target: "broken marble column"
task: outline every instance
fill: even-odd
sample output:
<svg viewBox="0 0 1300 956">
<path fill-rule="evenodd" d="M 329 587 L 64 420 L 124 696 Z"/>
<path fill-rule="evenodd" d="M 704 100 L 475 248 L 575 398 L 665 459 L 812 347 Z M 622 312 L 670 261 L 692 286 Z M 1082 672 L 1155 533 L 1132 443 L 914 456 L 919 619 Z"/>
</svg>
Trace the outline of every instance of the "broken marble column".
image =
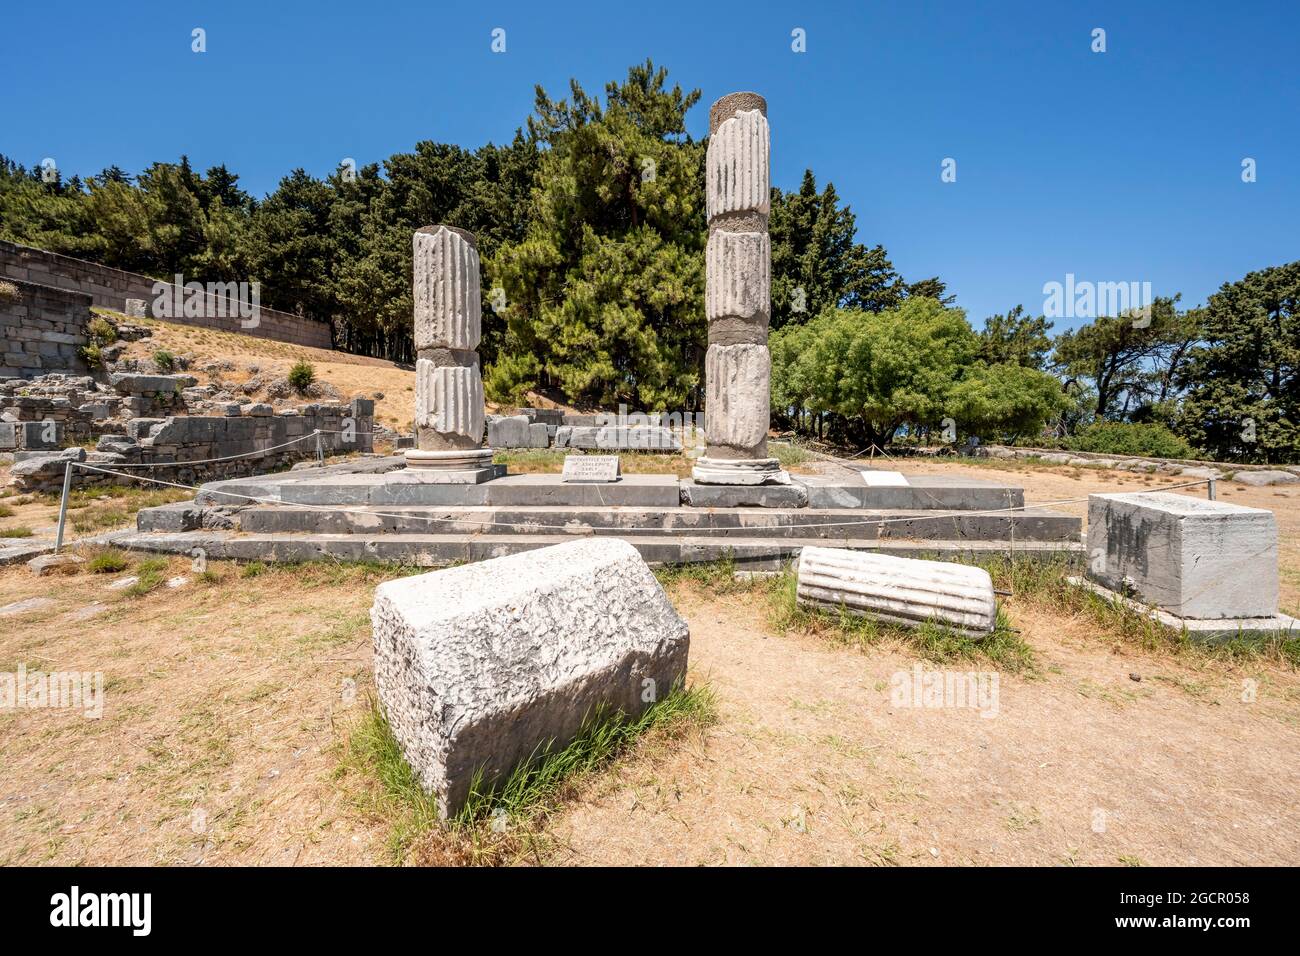
<svg viewBox="0 0 1300 956">
<path fill-rule="evenodd" d="M 705 361 L 706 451 L 692 472 L 698 483 L 750 485 L 790 481 L 775 458 L 768 457 L 767 438 L 770 416 L 770 355 L 767 343 L 770 314 L 770 243 L 767 224 L 770 209 L 769 136 L 765 100 L 757 94 L 741 91 L 715 101 L 710 112 L 710 137 L 706 160 L 706 200 L 709 234 L 706 250 L 706 312 L 709 340 Z"/>
<path fill-rule="evenodd" d="M 930 621 L 967 636 L 982 638 L 993 631 L 996 621 L 995 595 L 990 575 L 982 569 L 965 565 L 833 548 L 803 547 L 797 569 L 797 604 L 850 614 L 914 628 Z"/>
<path fill-rule="evenodd" d="M 405 451 L 407 466 L 470 473 L 492 468 L 492 449 L 482 447 L 485 420 L 484 395 L 477 351 L 481 335 L 480 263 L 474 236 L 467 231 L 443 225 L 421 227 L 413 236 L 414 284 L 414 339 L 417 352 L 416 377 L 415 448 Z"/>
<path fill-rule="evenodd" d="M 518 766 L 550 747 L 562 749 L 594 713 L 639 715 L 685 679 L 690 631 L 635 548 L 619 538 L 599 536 L 379 584 L 371 611 L 376 689 L 391 729 L 424 790 L 434 796 L 442 816 L 454 815 L 464 804 L 477 774 L 484 790 L 498 785 Z"/>
</svg>

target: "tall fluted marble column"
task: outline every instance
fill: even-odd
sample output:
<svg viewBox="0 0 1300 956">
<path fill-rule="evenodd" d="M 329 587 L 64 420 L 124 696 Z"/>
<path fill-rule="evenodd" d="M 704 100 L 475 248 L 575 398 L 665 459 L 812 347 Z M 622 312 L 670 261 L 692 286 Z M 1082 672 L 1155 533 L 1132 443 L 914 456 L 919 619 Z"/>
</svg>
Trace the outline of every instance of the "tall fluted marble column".
<svg viewBox="0 0 1300 956">
<path fill-rule="evenodd" d="M 414 270 L 414 340 L 417 353 L 416 378 L 415 449 L 406 451 L 407 466 L 467 472 L 492 466 L 492 449 L 482 448 L 485 420 L 484 392 L 476 350 L 481 336 L 480 264 L 474 236 L 467 231 L 443 225 L 421 227 L 413 236 Z"/>
<path fill-rule="evenodd" d="M 706 206 L 709 234 L 706 252 L 706 314 L 710 339 L 705 362 L 705 412 L 706 452 L 693 470 L 694 481 L 704 484 L 751 485 L 789 482 L 789 477 L 767 453 L 767 434 L 769 426 L 771 361 L 767 343 L 770 314 L 770 243 L 767 226 L 770 211 L 769 134 L 765 100 L 753 92 L 735 92 L 716 101 L 710 109 L 710 138 L 706 160 Z"/>
</svg>

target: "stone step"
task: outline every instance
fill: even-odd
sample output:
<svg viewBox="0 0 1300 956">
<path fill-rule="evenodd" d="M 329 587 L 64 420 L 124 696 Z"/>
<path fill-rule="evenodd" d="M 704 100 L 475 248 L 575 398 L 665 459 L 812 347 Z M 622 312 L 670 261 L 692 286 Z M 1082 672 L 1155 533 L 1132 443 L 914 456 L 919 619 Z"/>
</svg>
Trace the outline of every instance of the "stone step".
<svg viewBox="0 0 1300 956">
<path fill-rule="evenodd" d="M 391 506 L 384 508 L 312 508 L 287 504 L 276 506 L 253 506 L 232 512 L 237 530 L 253 533 L 398 534 L 571 534 L 587 532 L 625 536 L 700 532 L 723 537 L 784 537 L 959 540 L 964 539 L 1077 542 L 1080 535 L 1079 518 L 1037 507 L 998 515 L 973 512 L 921 512 L 901 510 L 851 511 L 828 509 L 676 508 L 583 508 L 552 506 L 484 507 Z M 160 514 L 164 508 L 141 512 L 139 530 L 179 530 L 201 526 L 201 521 L 177 524 L 173 517 Z"/>
<path fill-rule="evenodd" d="M 427 567 L 482 560 L 573 540 L 580 535 L 500 534 L 253 534 L 204 530 L 178 533 L 142 532 L 120 536 L 114 543 L 120 547 L 166 553 L 193 554 L 200 551 L 206 558 L 289 562 L 328 559 L 355 561 L 384 561 Z M 970 539 L 922 541 L 808 538 L 724 538 L 700 536 L 635 535 L 626 537 L 648 562 L 659 566 L 731 559 L 741 571 L 778 572 L 804 545 L 831 546 L 903 556 L 947 560 L 992 558 L 1011 554 L 1018 559 L 1061 560 L 1080 565 L 1084 553 L 1082 544 L 1059 542 L 1016 542 L 1012 549 L 1007 542 Z"/>
<path fill-rule="evenodd" d="M 1024 505 L 1022 489 L 992 482 L 949 476 L 908 475 L 905 486 L 868 485 L 862 477 L 797 476 L 791 485 L 748 487 L 699 485 L 670 475 L 630 474 L 615 483 L 588 484 L 564 482 L 558 474 L 507 475 L 477 484 L 440 482 L 437 475 L 414 473 L 407 469 L 382 471 L 392 459 L 367 460 L 367 473 L 315 473 L 304 471 L 206 484 L 196 498 L 202 504 L 247 504 L 248 496 L 298 504 L 368 506 L 595 506 L 728 508 L 745 505 L 763 509 L 787 508 L 897 510 L 991 510 Z"/>
</svg>

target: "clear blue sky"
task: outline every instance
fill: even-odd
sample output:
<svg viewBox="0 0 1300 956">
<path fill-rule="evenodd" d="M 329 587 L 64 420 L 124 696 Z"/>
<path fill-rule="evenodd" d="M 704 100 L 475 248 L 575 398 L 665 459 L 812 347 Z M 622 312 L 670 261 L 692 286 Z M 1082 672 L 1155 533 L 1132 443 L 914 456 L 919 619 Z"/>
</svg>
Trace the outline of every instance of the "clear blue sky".
<svg viewBox="0 0 1300 956">
<path fill-rule="evenodd" d="M 125 4 L 71 0 L 58 4 L 10 3 L 0 37 L 7 89 L 0 151 L 29 166 L 52 156 L 65 176 L 116 164 L 130 171 L 186 153 L 200 169 L 224 162 L 260 197 L 294 166 L 324 176 L 347 156 L 364 165 L 429 138 L 469 146 L 509 139 L 531 109 L 534 83 L 562 95 L 572 75 L 591 93 L 650 55 L 674 80 L 704 93 L 689 119 L 693 136 L 707 133 L 707 104 L 727 92 L 752 88 L 769 99 L 775 184 L 794 189 L 805 167 L 832 181 L 857 215 L 860 241 L 884 244 L 906 278 L 941 275 L 975 323 L 1020 301 L 1037 314 L 1049 280 L 1150 281 L 1156 294 L 1183 293 L 1185 304 L 1199 304 L 1225 280 L 1300 257 L 1300 58 L 1300 2 L 942 2 L 766 3 L 762 2 L 412 3 L 134 0 Z M 207 53 L 191 53 L 192 28 L 207 30 Z M 491 53 L 491 30 L 505 28 L 507 53 Z M 1257 160 L 1258 182 L 1240 181 L 1244 157 Z M 807 53 L 791 52 L 791 30 L 806 29 Z M 940 182 L 941 161 L 957 160 L 957 182 Z M 1107 53 L 1090 51 L 1095 27 L 1106 29 Z"/>
</svg>

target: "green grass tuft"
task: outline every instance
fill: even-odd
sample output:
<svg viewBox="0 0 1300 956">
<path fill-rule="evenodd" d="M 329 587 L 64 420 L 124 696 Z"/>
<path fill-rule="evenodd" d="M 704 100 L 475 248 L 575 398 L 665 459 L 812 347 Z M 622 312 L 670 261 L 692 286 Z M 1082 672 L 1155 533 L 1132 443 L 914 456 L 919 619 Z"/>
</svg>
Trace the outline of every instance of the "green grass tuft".
<svg viewBox="0 0 1300 956">
<path fill-rule="evenodd" d="M 109 549 L 101 552 L 87 562 L 86 568 L 89 572 L 98 574 L 105 573 L 116 573 L 125 570 L 129 565 L 129 558 L 122 552 L 115 549 Z"/>
<path fill-rule="evenodd" d="M 160 586 L 166 578 L 169 565 L 168 560 L 164 558 L 154 558 L 142 561 L 136 568 L 137 581 L 124 590 L 127 594 L 134 597 L 140 597 L 152 592 Z"/>
<path fill-rule="evenodd" d="M 435 800 L 424 792 L 406 760 L 377 701 L 372 698 L 364 715 L 352 728 L 340 750 L 339 775 L 356 774 L 373 782 L 359 798 L 362 808 L 389 822 L 388 849 L 395 863 L 404 860 L 417 844 L 439 837 L 439 858 L 478 863 L 498 863 L 518 846 L 512 838 L 500 838 L 493 825 L 504 816 L 515 836 L 532 832 L 582 780 L 628 752 L 639 741 L 654 736 L 674 740 L 693 728 L 706 726 L 716 720 L 716 700 L 710 688 L 697 685 L 688 690 L 675 689 L 635 719 L 621 713 L 592 715 L 574 740 L 562 747 L 540 746 L 532 759 L 512 772 L 498 787 L 485 787 L 481 774 L 475 777 L 467 804 L 449 821 L 440 820 Z"/>
<path fill-rule="evenodd" d="M 27 538 L 33 536 L 33 532 L 31 528 L 23 526 L 4 529 L 0 529 L 0 538 Z"/>
</svg>

